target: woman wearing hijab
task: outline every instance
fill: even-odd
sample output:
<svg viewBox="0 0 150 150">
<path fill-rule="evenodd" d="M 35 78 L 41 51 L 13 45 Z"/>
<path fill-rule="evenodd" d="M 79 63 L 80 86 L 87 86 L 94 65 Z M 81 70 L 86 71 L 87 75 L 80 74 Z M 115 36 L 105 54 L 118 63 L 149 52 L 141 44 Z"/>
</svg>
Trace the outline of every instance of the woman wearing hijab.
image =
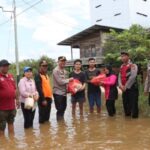
<svg viewBox="0 0 150 150">
<path fill-rule="evenodd" d="M 105 91 L 106 106 L 108 113 L 109 116 L 114 116 L 116 112 L 115 103 L 115 101 L 118 97 L 117 82 L 117 76 L 113 73 L 112 68 L 110 65 L 106 65 L 104 68 L 104 72 L 106 75 L 106 79 L 103 81 L 101 81 L 100 85 L 104 87 Z"/>
</svg>

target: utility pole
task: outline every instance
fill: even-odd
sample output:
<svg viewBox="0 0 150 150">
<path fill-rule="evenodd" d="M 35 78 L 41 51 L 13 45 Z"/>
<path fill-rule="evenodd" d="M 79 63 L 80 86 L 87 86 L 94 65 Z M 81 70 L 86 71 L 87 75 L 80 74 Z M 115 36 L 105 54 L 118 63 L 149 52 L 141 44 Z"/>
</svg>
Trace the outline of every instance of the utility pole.
<svg viewBox="0 0 150 150">
<path fill-rule="evenodd" d="M 13 0 L 13 3 L 14 7 L 12 11 L 4 10 L 4 9 L 1 5 L 0 8 L 1 8 L 3 12 L 8 12 L 13 13 L 14 25 L 14 33 L 15 47 L 15 55 L 16 65 L 16 69 L 17 83 L 19 82 L 19 78 L 20 74 L 19 69 L 19 61 L 18 46 L 17 31 L 17 26 L 16 11 L 16 4 L 15 0 Z"/>
<path fill-rule="evenodd" d="M 14 32 L 15 46 L 15 51 L 16 65 L 16 70 L 17 80 L 17 84 L 19 81 L 19 74 L 20 76 L 19 67 L 19 59 L 18 46 L 17 30 L 17 26 L 16 13 L 16 4 L 15 0 L 13 0 L 14 10 L 13 9 L 14 23 Z"/>
</svg>

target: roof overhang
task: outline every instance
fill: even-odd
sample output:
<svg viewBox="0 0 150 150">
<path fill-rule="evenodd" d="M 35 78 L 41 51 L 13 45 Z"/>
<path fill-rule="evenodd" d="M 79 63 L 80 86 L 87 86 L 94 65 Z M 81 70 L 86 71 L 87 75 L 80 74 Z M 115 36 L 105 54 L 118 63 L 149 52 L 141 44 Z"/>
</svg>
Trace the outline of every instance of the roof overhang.
<svg viewBox="0 0 150 150">
<path fill-rule="evenodd" d="M 74 35 L 58 43 L 58 45 L 61 45 L 70 46 L 75 42 L 80 40 L 80 39 L 85 37 L 92 33 L 98 32 L 101 31 L 109 32 L 111 28 L 112 29 L 113 29 L 119 32 L 123 31 L 123 29 L 116 28 L 107 26 L 95 25 L 93 26 L 92 26 Z M 77 48 L 79 47 L 75 47 L 73 48 Z"/>
</svg>

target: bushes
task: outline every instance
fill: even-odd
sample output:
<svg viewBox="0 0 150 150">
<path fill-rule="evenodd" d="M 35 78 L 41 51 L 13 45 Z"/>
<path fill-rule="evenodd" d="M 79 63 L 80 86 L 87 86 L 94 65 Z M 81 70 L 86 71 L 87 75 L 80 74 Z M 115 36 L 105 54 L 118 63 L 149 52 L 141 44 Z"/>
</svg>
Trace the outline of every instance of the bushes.
<svg viewBox="0 0 150 150">
<path fill-rule="evenodd" d="M 133 25 L 129 30 L 125 30 L 121 32 L 118 32 L 114 30 L 111 30 L 111 31 L 107 38 L 103 48 L 104 49 L 103 53 L 105 58 L 104 61 L 105 63 L 109 63 L 114 65 L 119 66 L 120 62 L 120 58 L 119 58 L 121 50 L 122 51 L 128 51 L 131 57 L 133 62 L 142 66 L 142 68 L 145 68 L 149 58 L 150 58 L 150 30 L 144 28 L 139 25 Z"/>
<path fill-rule="evenodd" d="M 46 56 L 43 56 L 37 60 L 32 59 L 24 60 L 19 62 L 20 72 L 20 78 L 23 74 L 23 69 L 25 66 L 29 66 L 33 68 L 33 73 L 36 73 L 38 71 L 39 65 L 40 60 L 43 59 L 47 60 L 49 66 L 48 69 L 49 73 L 51 73 L 56 64 L 56 62 L 52 59 Z M 10 71 L 9 72 L 13 74 L 16 79 L 16 65 L 14 62 L 10 67 Z"/>
</svg>

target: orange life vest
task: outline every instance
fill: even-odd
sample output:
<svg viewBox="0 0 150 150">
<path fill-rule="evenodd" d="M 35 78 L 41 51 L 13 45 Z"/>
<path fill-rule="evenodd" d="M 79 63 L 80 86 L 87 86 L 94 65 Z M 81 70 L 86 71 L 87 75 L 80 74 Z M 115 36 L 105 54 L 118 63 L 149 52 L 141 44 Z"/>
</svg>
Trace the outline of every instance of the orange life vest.
<svg viewBox="0 0 150 150">
<path fill-rule="evenodd" d="M 44 97 L 51 98 L 52 98 L 52 89 L 50 84 L 50 80 L 48 76 L 49 75 L 44 75 L 40 74 L 42 81 L 42 88 L 44 95 Z"/>
</svg>

